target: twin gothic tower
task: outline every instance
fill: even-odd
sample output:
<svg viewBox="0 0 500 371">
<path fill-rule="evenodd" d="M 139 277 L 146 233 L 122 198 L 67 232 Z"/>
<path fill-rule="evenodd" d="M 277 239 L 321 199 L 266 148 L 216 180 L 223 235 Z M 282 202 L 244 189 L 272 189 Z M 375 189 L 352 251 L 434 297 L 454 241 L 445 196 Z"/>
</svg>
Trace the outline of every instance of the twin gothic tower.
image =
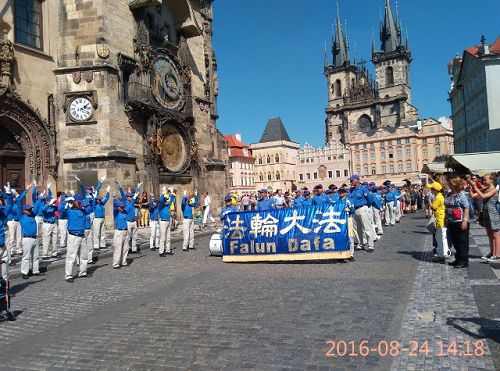
<svg viewBox="0 0 500 371">
<path fill-rule="evenodd" d="M 351 63 L 349 56 L 349 48 L 347 38 L 342 29 L 340 16 L 337 15 L 335 36 L 332 42 L 332 49 L 333 59 L 331 65 L 325 56 L 324 72 L 327 79 L 328 89 L 328 106 L 326 110 L 326 144 L 340 141 L 345 144 L 349 144 L 353 135 L 360 132 L 364 132 L 368 135 L 375 132 L 378 128 L 395 127 L 416 122 L 418 115 L 417 110 L 411 103 L 410 66 L 412 59 L 408 38 L 403 42 L 400 19 L 394 19 L 391 8 L 390 0 L 386 0 L 385 7 L 385 16 L 380 26 L 380 36 L 381 46 L 379 51 L 372 40 L 372 61 L 374 65 L 376 76 L 375 80 L 371 80 L 368 72 L 363 62 L 357 63 Z"/>
</svg>

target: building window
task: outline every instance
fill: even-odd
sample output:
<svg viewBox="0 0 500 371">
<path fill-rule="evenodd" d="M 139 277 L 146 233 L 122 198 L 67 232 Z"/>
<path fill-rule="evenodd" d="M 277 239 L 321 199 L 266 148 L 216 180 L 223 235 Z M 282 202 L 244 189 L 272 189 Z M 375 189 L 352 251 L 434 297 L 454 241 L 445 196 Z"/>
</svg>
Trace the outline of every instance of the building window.
<svg viewBox="0 0 500 371">
<path fill-rule="evenodd" d="M 318 179 L 318 173 L 316 172 L 313 173 L 313 178 L 316 179 Z"/>
<path fill-rule="evenodd" d="M 389 152 L 389 157 L 388 155 L 389 159 L 393 159 L 394 157 L 393 152 L 391 149 Z"/>
<path fill-rule="evenodd" d="M 367 148 L 367 144 L 365 142 L 363 145 L 363 149 L 366 149 Z"/>
<path fill-rule="evenodd" d="M 259 179 L 261 182 L 264 181 L 264 176 L 261 172 L 259 175 Z"/>
<path fill-rule="evenodd" d="M 393 85 L 394 83 L 394 75 L 393 68 L 389 66 L 389 67 L 386 68 L 386 85 Z"/>
<path fill-rule="evenodd" d="M 406 138 L 405 141 L 406 144 L 409 144 L 410 142 L 410 138 Z"/>
<path fill-rule="evenodd" d="M 435 139 L 435 143 L 439 143 L 440 142 L 440 138 L 438 137 L 433 138 Z"/>
<path fill-rule="evenodd" d="M 374 175 L 376 175 L 376 167 L 374 166 L 372 166 L 371 170 L 371 174 Z"/>
<path fill-rule="evenodd" d="M 387 160 L 386 159 L 386 155 L 385 151 L 382 150 L 380 153 L 381 159 L 383 161 Z"/>
<path fill-rule="evenodd" d="M 375 161 L 375 153 L 373 152 L 371 152 L 370 157 L 371 161 Z"/>
<path fill-rule="evenodd" d="M 344 169 L 344 177 L 348 177 L 349 175 L 349 173 L 347 169 Z"/>
<path fill-rule="evenodd" d="M 384 147 L 385 143 L 383 140 L 381 141 L 380 142 L 380 147 Z"/>
<path fill-rule="evenodd" d="M 400 159 L 402 158 L 402 149 L 397 149 L 397 158 Z"/>
<path fill-rule="evenodd" d="M 279 182 L 280 178 L 280 173 L 278 172 L 276 172 L 276 180 L 278 180 Z"/>
<path fill-rule="evenodd" d="M 39 0 L 15 0 L 14 4 L 15 20 L 15 38 L 16 42 L 38 49 L 42 49 L 42 2 Z"/>
<path fill-rule="evenodd" d="M 303 175 L 304 174 L 299 174 L 299 181 L 303 181 L 303 177 L 304 179 Z"/>
<path fill-rule="evenodd" d="M 368 167 L 364 167 L 364 175 L 369 175 L 368 171 Z"/>
<path fill-rule="evenodd" d="M 333 178 L 333 171 L 328 171 L 328 176 L 330 179 Z"/>
<path fill-rule="evenodd" d="M 336 177 L 339 178 L 341 177 L 341 171 L 340 170 L 336 170 Z"/>
<path fill-rule="evenodd" d="M 408 148 L 406 150 L 405 149 L 406 157 L 410 157 L 411 155 L 411 150 L 412 149 Z"/>
<path fill-rule="evenodd" d="M 398 171 L 399 173 L 403 172 L 403 165 L 402 163 L 398 163 Z"/>
<path fill-rule="evenodd" d="M 423 138 L 422 141 L 424 144 L 427 143 L 427 138 Z"/>
<path fill-rule="evenodd" d="M 360 159 L 359 153 L 356 153 L 355 156 L 355 160 L 357 161 L 361 160 Z"/>
<path fill-rule="evenodd" d="M 441 150 L 440 146 L 436 146 L 435 148 L 435 152 L 436 156 L 440 156 L 441 154 Z"/>
<path fill-rule="evenodd" d="M 306 175 L 306 179 L 309 180 L 311 179 L 310 173 L 307 173 Z"/>
<path fill-rule="evenodd" d="M 270 164 L 271 162 L 271 157 L 269 154 L 267 157 L 267 164 Z"/>
<path fill-rule="evenodd" d="M 375 148 L 375 144 L 373 142 L 370 144 L 370 148 Z"/>
<path fill-rule="evenodd" d="M 401 139 L 397 139 L 396 142 L 399 146 L 401 143 Z"/>
<path fill-rule="evenodd" d="M 331 156 L 328 156 L 328 161 L 331 161 L 332 157 L 331 159 Z"/>
<path fill-rule="evenodd" d="M 268 172 L 268 177 L 267 175 L 268 181 L 270 181 L 272 180 L 272 176 L 270 172 Z"/>
<path fill-rule="evenodd" d="M 360 175 L 361 173 L 361 168 L 357 168 L 356 170 L 356 174 Z"/>
<path fill-rule="evenodd" d="M 359 149 L 359 145 L 357 144 L 354 146 L 356 150 Z"/>
<path fill-rule="evenodd" d="M 427 147 L 423 147 L 422 152 L 423 152 L 423 156 L 426 160 L 428 157 L 428 151 Z"/>
<path fill-rule="evenodd" d="M 387 165 L 383 165 L 381 166 L 382 172 L 382 174 L 385 174 L 387 169 L 386 166 Z"/>
<path fill-rule="evenodd" d="M 366 152 L 364 153 L 363 154 L 363 161 L 367 161 L 368 160 L 368 156 Z"/>
<path fill-rule="evenodd" d="M 393 174 L 394 172 L 394 165 L 392 164 L 390 164 L 389 169 L 390 173 Z"/>
<path fill-rule="evenodd" d="M 263 164 L 263 160 L 262 157 L 259 157 L 258 162 L 261 166 Z"/>
<path fill-rule="evenodd" d="M 275 157 L 275 162 L 278 163 L 280 162 L 280 158 L 278 154 L 276 154 Z"/>
<path fill-rule="evenodd" d="M 411 172 L 412 170 L 412 164 L 411 162 L 407 162 L 406 165 L 406 170 L 407 172 Z"/>
<path fill-rule="evenodd" d="M 335 82 L 335 93 L 336 97 L 341 97 L 342 95 L 342 91 L 341 82 L 338 78 Z"/>
</svg>

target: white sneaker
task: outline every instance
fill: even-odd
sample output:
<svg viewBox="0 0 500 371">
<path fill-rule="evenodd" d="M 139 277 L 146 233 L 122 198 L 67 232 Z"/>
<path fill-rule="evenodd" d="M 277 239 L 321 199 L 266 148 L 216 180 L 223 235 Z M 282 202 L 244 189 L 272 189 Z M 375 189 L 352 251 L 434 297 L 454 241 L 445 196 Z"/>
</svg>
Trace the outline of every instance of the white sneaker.
<svg viewBox="0 0 500 371">
<path fill-rule="evenodd" d="M 481 257 L 481 259 L 486 260 L 490 259 L 492 256 L 492 254 L 490 253 L 486 255 Z"/>
<path fill-rule="evenodd" d="M 53 252 L 51 256 L 53 257 L 57 257 L 58 255 L 58 253 L 57 252 Z"/>
<path fill-rule="evenodd" d="M 486 260 L 488 261 L 486 262 L 494 263 L 500 260 L 499 259 L 498 257 L 493 255 L 494 256 L 492 256 Z"/>
</svg>

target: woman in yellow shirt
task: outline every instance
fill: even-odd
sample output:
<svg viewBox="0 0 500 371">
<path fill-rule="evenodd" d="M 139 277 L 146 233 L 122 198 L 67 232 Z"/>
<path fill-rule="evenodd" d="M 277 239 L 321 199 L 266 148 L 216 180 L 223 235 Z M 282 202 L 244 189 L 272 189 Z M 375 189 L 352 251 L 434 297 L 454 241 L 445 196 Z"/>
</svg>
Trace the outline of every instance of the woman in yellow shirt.
<svg viewBox="0 0 500 371">
<path fill-rule="evenodd" d="M 433 210 L 436 221 L 436 232 L 435 236 L 437 241 L 437 256 L 435 260 L 443 260 L 449 256 L 449 250 L 447 241 L 447 237 L 445 223 L 445 200 L 443 195 L 441 192 L 443 188 L 441 184 L 435 181 L 432 183 L 426 185 L 431 191 L 434 196 L 434 199 L 431 205 L 431 209 Z"/>
</svg>

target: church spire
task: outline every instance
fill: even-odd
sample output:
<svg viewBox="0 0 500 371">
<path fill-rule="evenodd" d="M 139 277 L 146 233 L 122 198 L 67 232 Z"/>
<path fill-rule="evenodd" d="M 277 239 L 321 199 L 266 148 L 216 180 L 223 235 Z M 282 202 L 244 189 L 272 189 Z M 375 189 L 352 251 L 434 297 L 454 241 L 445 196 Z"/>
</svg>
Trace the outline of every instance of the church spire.
<svg viewBox="0 0 500 371">
<path fill-rule="evenodd" d="M 392 13 L 391 7 L 390 0 L 386 0 L 384 21 L 381 25 L 380 37 L 382 44 L 381 48 L 383 52 L 391 52 L 396 50 L 400 43 L 398 40 L 399 38 L 400 30 L 398 33 L 394 20 Z"/>
<path fill-rule="evenodd" d="M 348 61 L 348 56 L 347 41 L 344 34 L 342 30 L 342 26 L 339 13 L 337 10 L 337 16 L 335 37 L 333 43 L 332 47 L 333 59 L 333 64 L 335 67 L 342 66 Z"/>
</svg>

